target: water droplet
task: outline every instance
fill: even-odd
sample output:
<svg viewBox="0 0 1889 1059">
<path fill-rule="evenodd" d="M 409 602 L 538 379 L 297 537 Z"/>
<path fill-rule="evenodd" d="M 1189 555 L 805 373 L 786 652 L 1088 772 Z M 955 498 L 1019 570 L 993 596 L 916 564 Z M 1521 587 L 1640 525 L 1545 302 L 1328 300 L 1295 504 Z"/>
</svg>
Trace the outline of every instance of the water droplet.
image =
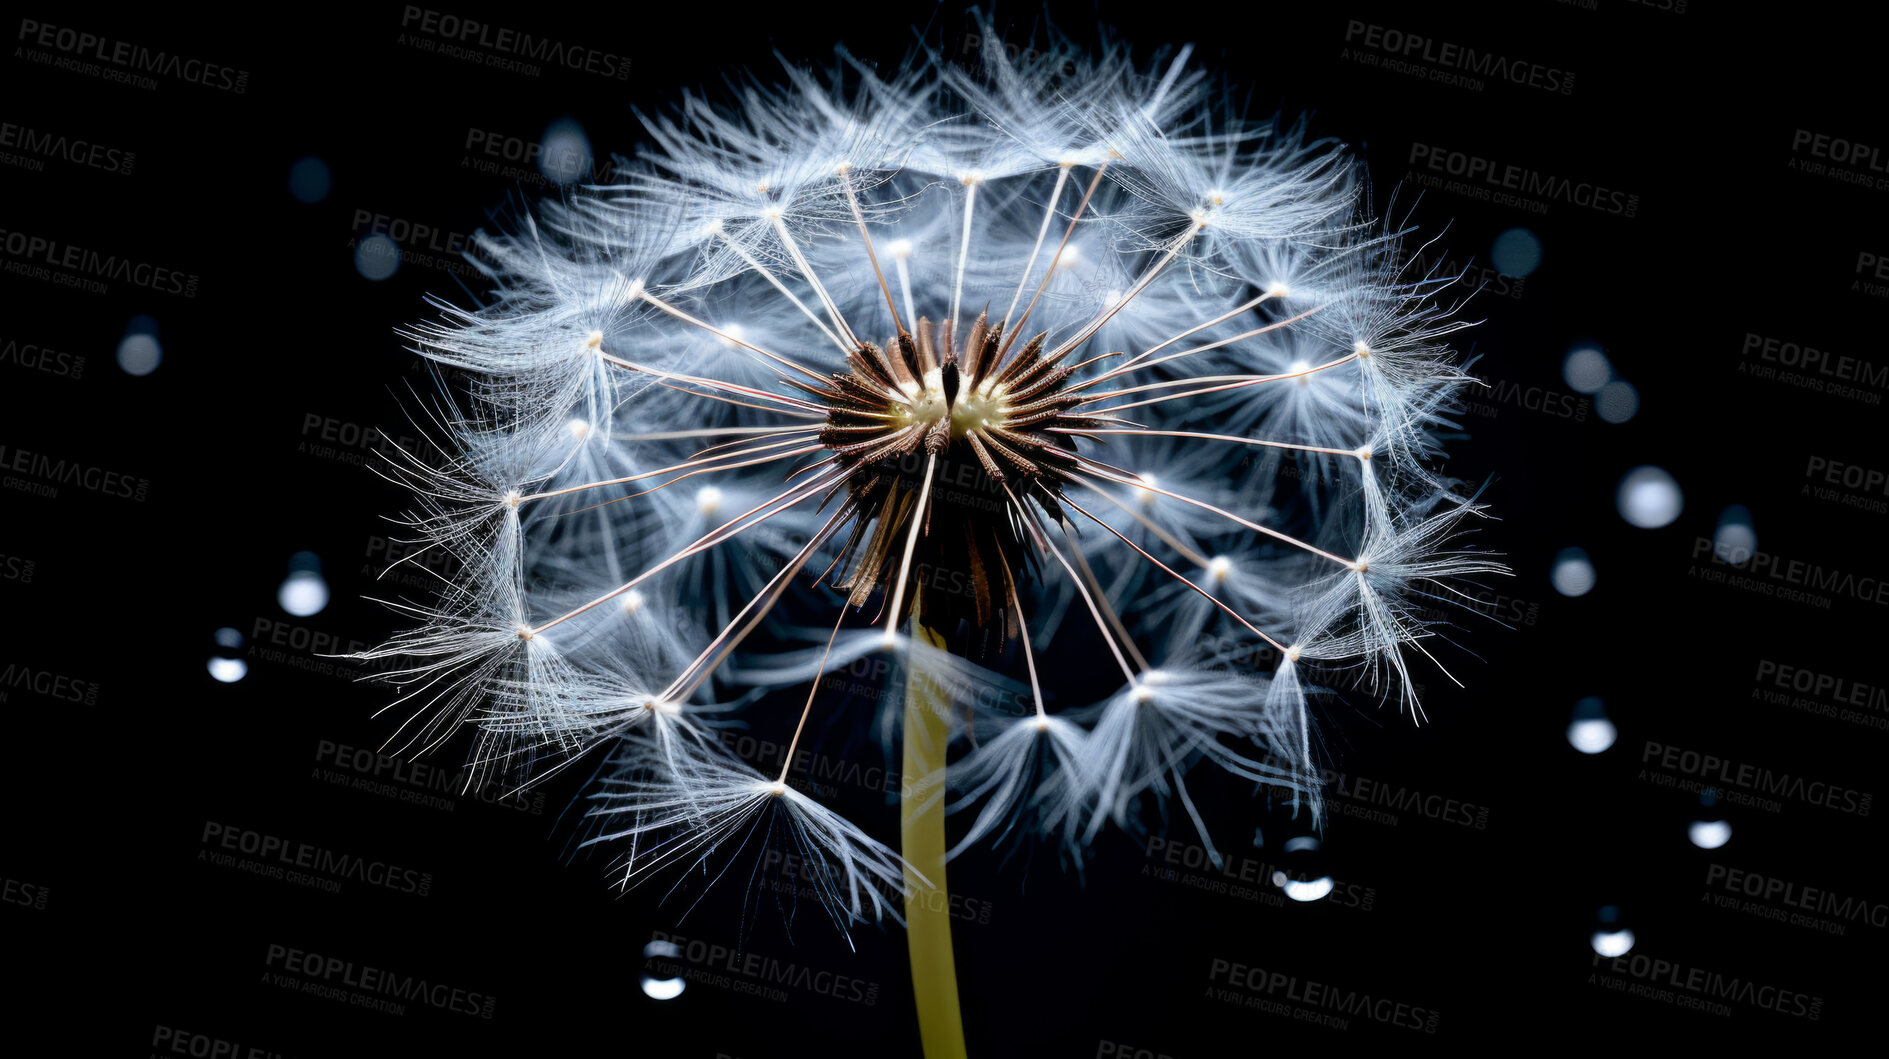
<svg viewBox="0 0 1889 1059">
<path fill-rule="evenodd" d="M 1597 931 L 1592 935 L 1591 944 L 1595 952 L 1603 957 L 1612 958 L 1620 956 L 1630 951 L 1634 944 L 1634 933 L 1629 929 L 1623 929 L 1608 931 Z"/>
<path fill-rule="evenodd" d="M 1597 697 L 1587 697 L 1576 703 L 1572 719 L 1567 731 L 1568 742 L 1577 750 L 1585 754 L 1599 754 L 1610 748 L 1618 738 L 1617 728 L 1606 715 L 1603 701 Z"/>
<path fill-rule="evenodd" d="M 662 960 L 674 966 L 661 965 L 652 970 L 662 973 L 654 973 L 647 967 L 641 977 L 641 986 L 646 995 L 657 1000 L 669 1000 L 681 995 L 687 986 L 681 972 L 682 949 L 673 942 L 662 940 L 653 940 L 644 947 L 643 953 L 647 960 Z"/>
<path fill-rule="evenodd" d="M 1621 480 L 1616 491 L 1616 504 L 1621 516 L 1632 525 L 1649 529 L 1663 527 L 1673 522 L 1683 510 L 1683 498 L 1675 478 L 1663 469 L 1649 465 L 1632 469 Z"/>
<path fill-rule="evenodd" d="M 320 573 L 320 559 L 313 552 L 297 552 L 290 560 L 290 572 L 278 589 L 278 601 L 283 610 L 298 617 L 312 616 L 324 609 L 330 598 L 329 588 Z"/>
<path fill-rule="evenodd" d="M 1599 909 L 1595 918 L 1595 928 L 1590 938 L 1590 944 L 1597 954 L 1606 958 L 1619 957 L 1631 950 L 1635 942 L 1634 932 L 1624 924 L 1622 913 L 1618 906 L 1608 905 Z"/>
<path fill-rule="evenodd" d="M 1331 892 L 1335 885 L 1334 880 L 1326 868 L 1326 859 L 1319 839 L 1309 836 L 1296 836 L 1285 841 L 1278 863 L 1272 875 L 1272 882 L 1290 899 L 1301 902 L 1312 902 L 1323 898 Z"/>
<path fill-rule="evenodd" d="M 1579 547 L 1563 548 L 1557 555 L 1551 573 L 1551 581 L 1556 590 L 1569 597 L 1578 597 L 1584 595 L 1594 587 L 1596 580 L 1596 571 L 1587 553 Z"/>
<path fill-rule="evenodd" d="M 1688 837 L 1693 844 L 1702 849 L 1716 849 L 1726 844 L 1732 836 L 1732 826 L 1725 818 L 1719 806 L 1719 797 L 1715 790 L 1707 789 L 1699 795 L 1699 809 L 1695 819 L 1688 827 Z"/>
<path fill-rule="evenodd" d="M 1755 553 L 1757 540 L 1750 510 L 1742 505 L 1730 505 L 1721 513 L 1714 538 L 1715 555 L 1722 561 L 1734 564 L 1741 564 L 1751 559 Z"/>
<path fill-rule="evenodd" d="M 234 683 L 246 677 L 248 666 L 240 654 L 246 640 L 235 628 L 225 627 L 217 629 L 213 636 L 217 648 L 206 664 L 210 675 L 219 682 Z"/>
</svg>

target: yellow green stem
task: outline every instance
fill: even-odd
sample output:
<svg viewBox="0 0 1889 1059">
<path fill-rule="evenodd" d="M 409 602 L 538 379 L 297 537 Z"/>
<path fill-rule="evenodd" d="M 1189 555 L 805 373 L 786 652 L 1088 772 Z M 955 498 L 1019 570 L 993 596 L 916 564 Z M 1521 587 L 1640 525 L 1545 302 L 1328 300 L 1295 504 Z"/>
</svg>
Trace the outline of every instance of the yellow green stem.
<svg viewBox="0 0 1889 1059">
<path fill-rule="evenodd" d="M 903 773 L 905 778 L 901 815 L 901 849 L 907 864 L 905 913 L 915 1001 L 924 1059 L 964 1059 L 967 1055 L 961 1019 L 951 933 L 945 858 L 944 797 L 932 795 L 943 780 L 948 732 L 948 699 L 936 683 L 915 668 L 909 670 L 903 730 Z M 914 634 L 932 647 L 944 647 L 943 636 L 914 616 Z"/>
</svg>

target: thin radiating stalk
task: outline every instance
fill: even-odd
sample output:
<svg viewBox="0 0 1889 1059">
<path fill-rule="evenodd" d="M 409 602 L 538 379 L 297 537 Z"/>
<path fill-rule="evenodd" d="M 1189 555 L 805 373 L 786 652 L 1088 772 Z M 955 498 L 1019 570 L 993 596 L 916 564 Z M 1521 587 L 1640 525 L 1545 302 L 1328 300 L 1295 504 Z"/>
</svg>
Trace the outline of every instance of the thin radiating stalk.
<svg viewBox="0 0 1889 1059">
<path fill-rule="evenodd" d="M 1045 212 L 1029 257 L 1025 264 L 1013 297 L 1003 316 L 1004 324 L 1007 328 L 1023 291 L 1055 214 L 1056 205 L 1060 200 L 1071 166 L 1062 164 L 1059 168 L 1056 182 L 1049 197 Z"/>
<path fill-rule="evenodd" d="M 1244 518 L 1209 503 L 1150 484 L 1146 479 L 1084 458 L 1083 462 L 1091 472 L 1106 480 L 1160 494 L 1221 516 L 1242 526 L 1327 559 L 1354 571 L 1359 569 L 1358 561 L 1344 558 L 1287 534 Z"/>
<path fill-rule="evenodd" d="M 966 189 L 962 233 L 949 319 L 955 329 L 959 318 L 964 274 L 968 258 L 972 229 L 974 208 L 978 182 L 976 178 L 966 177 L 963 182 Z"/>
</svg>

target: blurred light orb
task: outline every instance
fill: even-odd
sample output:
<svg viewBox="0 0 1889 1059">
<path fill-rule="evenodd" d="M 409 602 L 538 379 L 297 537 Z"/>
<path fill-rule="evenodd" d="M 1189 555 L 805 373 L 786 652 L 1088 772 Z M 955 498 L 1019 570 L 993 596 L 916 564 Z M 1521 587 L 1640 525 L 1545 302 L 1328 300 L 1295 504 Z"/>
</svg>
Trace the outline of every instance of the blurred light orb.
<svg viewBox="0 0 1889 1059">
<path fill-rule="evenodd" d="M 401 254 L 398 244 L 386 234 L 375 233 L 358 240 L 355 248 L 354 263 L 359 274 L 370 281 L 382 281 L 394 275 L 400 266 Z"/>
<path fill-rule="evenodd" d="M 1720 848 L 1728 842 L 1732 833 L 1731 825 L 1722 819 L 1712 821 L 1694 821 L 1689 825 L 1688 836 L 1691 842 L 1699 848 L 1710 850 Z"/>
<path fill-rule="evenodd" d="M 244 646 L 245 640 L 239 631 L 230 627 L 221 627 L 212 635 L 218 651 L 208 660 L 207 667 L 212 678 L 225 683 L 233 683 L 241 680 L 247 673 L 248 667 L 246 661 L 235 654 Z"/>
<path fill-rule="evenodd" d="M 1273 883 L 1290 899 L 1301 902 L 1312 902 L 1322 899 L 1332 891 L 1335 885 L 1334 879 L 1324 868 L 1321 842 L 1314 836 L 1302 835 L 1287 839 L 1282 846 L 1282 856 L 1293 870 L 1290 874 L 1285 868 L 1275 869 L 1271 877 Z"/>
<path fill-rule="evenodd" d="M 1607 357 L 1599 350 L 1588 346 L 1571 351 L 1564 360 L 1562 371 L 1564 379 L 1570 387 L 1580 393 L 1593 394 L 1602 389 L 1612 377 L 1612 367 Z"/>
<path fill-rule="evenodd" d="M 593 154 L 590 142 L 581 125 L 572 118 L 560 118 L 547 127 L 541 142 L 542 150 L 539 156 L 539 169 L 546 178 L 560 184 L 568 184 L 588 177 L 593 167 Z"/>
<path fill-rule="evenodd" d="M 292 573 L 282 582 L 278 592 L 278 603 L 285 612 L 298 617 L 309 617 L 324 609 L 330 598 L 329 588 L 319 573 L 311 570 L 300 570 Z"/>
<path fill-rule="evenodd" d="M 1721 513 L 1714 537 L 1714 554 L 1722 561 L 1739 565 L 1747 561 L 1755 554 L 1757 541 L 1750 510 L 1742 505 L 1730 505 Z"/>
<path fill-rule="evenodd" d="M 1324 876 L 1309 880 L 1294 880 L 1286 876 L 1284 872 L 1274 872 L 1274 884 L 1279 886 L 1286 896 L 1294 901 L 1307 902 L 1317 901 L 1328 895 L 1336 884 L 1331 876 Z"/>
<path fill-rule="evenodd" d="M 1672 523 L 1683 511 L 1683 497 L 1676 481 L 1671 474 L 1658 467 L 1647 465 L 1630 470 L 1621 480 L 1616 491 L 1616 503 L 1620 514 L 1631 525 L 1649 529 L 1660 528 Z"/>
<path fill-rule="evenodd" d="M 332 174 L 327 164 L 319 157 L 309 156 L 296 161 L 291 167 L 289 177 L 289 187 L 291 195 L 300 202 L 307 204 L 316 204 L 326 199 L 332 187 Z"/>
<path fill-rule="evenodd" d="M 670 1000 L 681 995 L 687 986 L 683 978 L 660 979 L 644 974 L 641 985 L 645 995 L 657 1000 Z"/>
<path fill-rule="evenodd" d="M 1542 259 L 1542 246 L 1538 237 L 1529 229 L 1517 227 L 1501 233 L 1492 243 L 1491 258 L 1492 263 L 1499 273 L 1518 278 L 1527 276 L 1538 268 Z"/>
<path fill-rule="evenodd" d="M 1631 950 L 1635 942 L 1634 933 L 1629 929 L 1623 928 L 1611 931 L 1597 931 L 1593 933 L 1590 943 L 1594 951 L 1599 955 L 1606 958 L 1614 958 L 1624 955 Z"/>
<path fill-rule="evenodd" d="M 1635 942 L 1635 937 L 1632 931 L 1623 925 L 1621 910 L 1618 906 L 1608 905 L 1600 908 L 1595 916 L 1596 928 L 1589 941 L 1593 950 L 1602 957 L 1611 958 L 1620 956 L 1631 950 Z"/>
<path fill-rule="evenodd" d="M 125 336 L 117 346 L 116 359 L 119 367 L 129 375 L 144 376 L 151 374 L 161 363 L 163 358 L 162 345 L 152 333 L 133 333 Z"/>
<path fill-rule="evenodd" d="M 686 987 L 686 980 L 680 976 L 669 978 L 660 978 L 645 972 L 641 978 L 641 988 L 646 995 L 657 1000 L 670 1000 L 682 994 Z M 644 955 L 646 959 L 666 958 L 680 961 L 682 950 L 675 943 L 656 939 L 645 946 Z"/>
<path fill-rule="evenodd" d="M 1617 727 L 1607 718 L 1576 720 L 1569 725 L 1567 737 L 1571 745 L 1582 753 L 1591 755 L 1601 753 L 1610 748 L 1617 741 Z"/>
<path fill-rule="evenodd" d="M 1636 389 L 1624 379 L 1615 379 L 1601 387 L 1595 396 L 1595 407 L 1600 418 L 1609 423 L 1624 423 L 1632 419 L 1639 409 L 1639 397 Z"/>
<path fill-rule="evenodd" d="M 1568 741 L 1576 750 L 1589 755 L 1602 753 L 1616 743 L 1618 734 L 1616 726 L 1606 715 L 1603 700 L 1591 696 L 1579 700 L 1575 706 L 1572 720 L 1567 730 Z"/>
<path fill-rule="evenodd" d="M 1561 550 L 1555 558 L 1551 573 L 1551 582 L 1556 590 L 1565 596 L 1579 597 L 1592 590 L 1596 582 L 1596 570 L 1586 551 L 1577 547 L 1569 547 Z"/>
</svg>

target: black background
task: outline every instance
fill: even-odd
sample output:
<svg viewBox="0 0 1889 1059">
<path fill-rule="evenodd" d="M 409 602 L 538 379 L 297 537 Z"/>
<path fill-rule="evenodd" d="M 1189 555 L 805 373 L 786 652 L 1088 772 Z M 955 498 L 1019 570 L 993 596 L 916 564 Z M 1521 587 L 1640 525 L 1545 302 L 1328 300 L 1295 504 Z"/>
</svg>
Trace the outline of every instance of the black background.
<svg viewBox="0 0 1889 1059">
<path fill-rule="evenodd" d="M 465 798 L 436 809 L 324 782 L 323 743 L 377 748 L 392 730 L 386 690 L 270 637 L 328 634 L 331 651 L 377 642 L 403 623 L 375 601 L 373 541 L 408 498 L 363 468 L 363 445 L 321 455 L 324 430 L 406 433 L 409 388 L 429 383 L 392 328 L 425 315 L 424 294 L 469 301 L 452 274 L 410 259 L 386 282 L 363 280 L 352 264 L 361 211 L 470 234 L 508 197 L 543 189 L 464 166 L 471 128 L 535 141 L 553 119 L 576 118 L 600 154 L 635 148 L 632 114 L 781 55 L 823 61 L 837 39 L 866 59 L 899 62 L 917 24 L 952 51 L 968 26 L 954 7 L 778 8 L 756 15 L 699 5 L 449 11 L 628 58 L 623 80 L 549 66 L 532 77 L 403 43 L 403 7 L 253 9 L 238 18 L 45 9 L 32 18 L 248 71 L 241 94 L 160 76 L 151 91 L 37 63 L 8 40 L 0 120 L 136 153 L 128 175 L 61 159 L 0 167 L 0 226 L 200 276 L 194 298 L 115 282 L 101 295 L 7 272 L 0 338 L 85 357 L 80 374 L 0 362 L 0 444 L 149 481 L 143 502 L 62 484 L 54 497 L 0 490 L 0 556 L 34 564 L 0 580 L 1 664 L 96 686 L 92 703 L 12 685 L 0 702 L 10 733 L 3 931 L 13 1033 L 48 1034 L 40 1053 L 143 1055 L 186 1033 L 278 1054 L 917 1054 L 903 939 L 898 928 L 857 930 L 855 953 L 807 909 L 789 931 L 770 907 L 744 922 L 738 885 L 715 891 L 692 913 L 658 886 L 618 897 L 555 821 L 583 777 L 562 775 L 526 810 Z M 1084 875 L 981 851 L 953 862 L 951 889 L 984 904 L 989 920 L 956 926 L 961 995 L 972 1055 L 1189 1057 L 1304 1045 L 1428 1044 L 1426 1032 L 1357 1015 L 1342 1029 L 1232 1005 L 1209 994 L 1217 959 L 1439 1012 L 1432 1040 L 1469 1046 L 1545 1038 L 1624 1044 L 1851 1034 L 1874 1026 L 1885 927 L 1861 918 L 1836 935 L 1713 905 L 1712 864 L 1882 903 L 1878 817 L 1785 798 L 1778 812 L 1732 807 L 1733 841 L 1708 853 L 1686 841 L 1692 797 L 1658 782 L 1646 747 L 1662 743 L 1868 793 L 1880 785 L 1884 708 L 1851 722 L 1763 701 L 1766 661 L 1881 686 L 1881 603 L 1838 590 L 1824 607 L 1705 580 L 1699 548 L 1728 504 L 1750 507 L 1762 552 L 1867 578 L 1889 576 L 1882 512 L 1807 495 L 1811 458 L 1889 470 L 1880 404 L 1751 376 L 1746 335 L 1772 336 L 1882 365 L 1885 300 L 1856 285 L 1859 253 L 1889 254 L 1881 191 L 1803 172 L 1797 129 L 1889 146 L 1859 22 L 1738 21 L 1719 6 L 1601 2 L 1426 11 L 1363 3 L 1336 8 L 1056 7 L 1056 24 L 1083 41 L 1104 21 L 1139 48 L 1187 41 L 1261 113 L 1312 111 L 1314 131 L 1354 143 L 1387 199 L 1418 143 L 1514 163 L 1637 195 L 1632 218 L 1555 200 L 1543 215 L 1430 189 L 1414 214 L 1458 262 L 1486 264 L 1496 235 L 1527 226 L 1544 250 L 1517 297 L 1484 290 L 1459 341 L 1498 391 L 1451 445 L 1453 472 L 1490 482 L 1484 544 L 1507 555 L 1502 624 L 1464 615 L 1450 664 L 1467 688 L 1426 672 L 1428 725 L 1363 700 L 1326 707 L 1334 764 L 1353 786 L 1438 796 L 1485 810 L 1485 828 L 1404 810 L 1394 826 L 1339 814 L 1325 837 L 1340 891 L 1322 903 L 1273 905 L 1153 877 L 1162 855 L 1108 832 Z M 1609 988 L 1587 942 L 1597 907 L 1623 907 L 1644 955 L 1821 998 L 1815 1019 L 1732 1001 L 1729 1016 Z M 871 1005 L 800 989 L 780 1003 L 703 982 L 660 1002 L 639 988 L 652 931 L 667 931 L 873 983 Z M 1354 19 L 1576 72 L 1570 95 L 1492 80 L 1477 92 L 1369 67 L 1343 55 Z M 412 1003 L 402 1015 L 367 1011 L 270 982 L 272 944 L 418 975 L 496 998 L 490 1020 Z M 429 872 L 427 897 L 348 882 L 335 894 L 206 862 L 210 821 Z M 1632 421 L 1608 424 L 1561 379 L 1561 358 L 1579 342 L 1597 342 L 1641 396 Z M 1686 497 L 1681 518 L 1656 531 L 1628 526 L 1613 503 L 1620 475 L 1646 462 L 1671 470 Z M 290 619 L 274 600 L 290 554 L 320 554 L 334 599 L 314 618 Z M 1621 736 L 1604 755 L 1578 755 L 1564 736 L 1574 701 L 1602 696 Z M 165 360 L 151 376 L 125 375 L 112 355 L 133 314 L 158 320 Z M 251 637 L 248 678 L 220 685 L 204 669 L 219 626 Z M 1202 778 L 1222 840 L 1259 822 L 1244 790 Z M 1599 584 L 1577 599 L 1550 587 L 1554 555 L 1572 545 L 1593 555 Z M 311 154 L 329 164 L 334 189 L 313 206 L 288 194 L 289 166 Z M 888 836 L 896 811 L 853 793 L 867 828 Z M 1024 40 L 1039 12 L 1014 6 L 998 17 Z"/>
</svg>

